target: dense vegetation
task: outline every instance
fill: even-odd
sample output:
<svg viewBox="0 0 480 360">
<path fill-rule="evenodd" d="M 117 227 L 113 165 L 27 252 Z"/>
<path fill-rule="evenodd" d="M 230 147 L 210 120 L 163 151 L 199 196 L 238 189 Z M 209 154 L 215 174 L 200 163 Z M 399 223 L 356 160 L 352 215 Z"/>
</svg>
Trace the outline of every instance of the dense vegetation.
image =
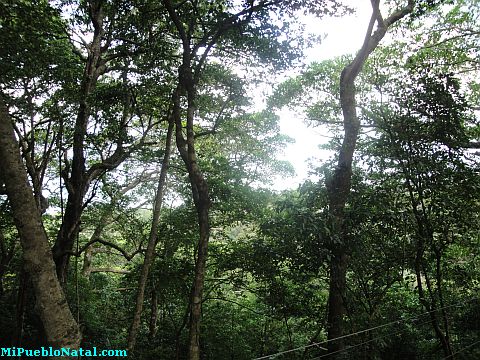
<svg viewBox="0 0 480 360">
<path fill-rule="evenodd" d="M 3 0 L 0 4 L 0 308 L 0 345 L 34 349 L 42 346 L 128 349 L 132 359 L 480 359 L 480 216 L 479 150 L 480 146 L 480 2 L 476 0 L 370 0 L 372 13 L 363 44 L 354 54 L 307 64 L 302 59 L 312 40 L 301 26 L 304 15 L 321 19 L 354 11 L 352 2 L 336 0 L 208 0 L 57 0 Z M 314 160 L 311 178 L 295 189 L 278 192 L 272 179 L 293 175 L 292 165 L 277 159 L 291 139 L 279 131 L 279 111 L 286 107 L 295 110 L 311 127 L 330 135 L 331 158 Z"/>
</svg>

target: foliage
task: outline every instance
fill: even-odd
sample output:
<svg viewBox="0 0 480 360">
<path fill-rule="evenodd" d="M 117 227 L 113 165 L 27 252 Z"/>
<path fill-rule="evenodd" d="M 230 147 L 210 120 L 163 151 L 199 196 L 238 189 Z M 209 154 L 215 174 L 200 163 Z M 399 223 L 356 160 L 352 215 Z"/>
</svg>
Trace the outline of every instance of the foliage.
<svg viewBox="0 0 480 360">
<path fill-rule="evenodd" d="M 334 172 L 331 160 L 316 163 L 316 180 L 307 180 L 298 188 L 279 193 L 272 190 L 272 179 L 279 174 L 285 177 L 292 175 L 293 167 L 276 157 L 292 139 L 280 132 L 277 111 L 286 106 L 300 113 L 311 127 L 325 128 L 334 136 L 329 148 L 338 148 L 342 115 L 339 105 L 341 69 L 352 59 L 349 55 L 310 64 L 275 87 L 263 110 L 252 88 L 272 85 L 281 73 L 297 65 L 309 43 L 298 21 L 299 14 L 338 15 L 350 10 L 338 1 L 171 1 L 190 38 L 188 49 L 197 79 L 193 130 L 198 163 L 207 181 L 212 202 L 209 254 L 205 276 L 201 346 L 203 359 L 250 359 L 289 350 L 283 358 L 308 359 L 323 355 L 327 331 L 328 265 L 332 257 L 332 243 L 340 239 L 331 229 L 325 180 Z M 349 259 L 346 301 L 348 335 L 345 359 L 427 359 L 441 356 L 429 312 L 437 314 L 441 331 L 448 332 L 453 348 L 466 358 L 478 358 L 479 304 L 479 167 L 478 0 L 458 1 L 418 1 L 410 22 L 397 28 L 397 36 L 370 57 L 356 83 L 358 114 L 362 128 L 345 215 L 348 230 L 344 239 Z M 83 145 L 85 171 L 89 176 L 65 288 L 71 310 L 80 320 L 84 347 L 125 348 L 151 222 L 155 194 L 182 56 L 182 38 L 163 1 L 5 1 L 0 4 L 0 94 L 8 105 L 30 181 L 38 201 L 49 200 L 41 219 L 52 246 L 57 238 L 65 213 L 72 163 L 78 116 L 83 103 L 88 105 L 88 118 Z M 162 210 L 154 261 L 147 286 L 135 359 L 170 359 L 187 357 L 192 283 L 194 279 L 198 214 L 194 207 L 187 170 L 175 151 L 170 163 L 164 204 Z M 0 173 L 0 334 L 2 345 L 45 346 L 44 332 L 35 310 L 31 287 L 22 270 L 22 251 Z M 92 52 L 93 8 L 100 3 L 104 15 L 100 57 L 105 66 L 94 86 L 85 94 L 82 87 Z M 182 120 L 186 115 L 186 99 L 182 93 L 180 108 Z M 419 282 L 425 286 L 424 297 L 419 294 Z"/>
</svg>

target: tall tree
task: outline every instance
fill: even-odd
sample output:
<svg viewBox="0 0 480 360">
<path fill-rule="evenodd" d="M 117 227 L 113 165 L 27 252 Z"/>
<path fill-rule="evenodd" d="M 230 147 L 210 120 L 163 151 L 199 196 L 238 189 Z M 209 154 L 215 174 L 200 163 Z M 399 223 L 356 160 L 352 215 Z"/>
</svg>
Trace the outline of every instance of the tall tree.
<svg viewBox="0 0 480 360">
<path fill-rule="evenodd" d="M 165 151 L 161 165 L 161 169 L 156 192 L 153 210 L 152 221 L 144 261 L 142 265 L 142 269 L 138 285 L 135 310 L 132 323 L 129 331 L 127 348 L 129 352 L 133 352 L 135 346 L 137 334 L 140 323 L 143 306 L 145 290 L 151 266 L 154 260 L 155 250 L 157 242 L 158 227 L 159 223 L 161 210 L 166 186 L 167 175 L 170 159 L 174 126 L 173 120 L 170 116 L 166 138 Z"/>
<path fill-rule="evenodd" d="M 206 179 L 199 165 L 196 147 L 195 118 L 198 107 L 198 85 L 208 57 L 218 46 L 220 54 L 229 49 L 222 41 L 244 47 L 248 50 L 253 45 L 260 53 L 266 49 L 262 47 L 262 41 L 257 40 L 263 36 L 265 41 L 272 41 L 272 36 L 268 37 L 268 30 L 276 26 L 260 24 L 257 28 L 254 24 L 255 19 L 261 20 L 269 9 L 280 5 L 283 1 L 249 1 L 237 7 L 222 1 L 210 3 L 188 1 L 180 4 L 175 4 L 169 0 L 163 0 L 164 4 L 181 45 L 181 63 L 178 69 L 178 80 L 176 88 L 172 94 L 173 114 L 177 148 L 186 167 L 188 174 L 199 227 L 199 239 L 196 249 L 195 274 L 192 288 L 189 345 L 189 358 L 195 360 L 200 359 L 200 330 L 201 310 L 206 268 L 207 252 L 210 233 L 209 211 L 212 204 Z M 249 35 L 243 40 L 241 35 L 243 31 Z"/>
<path fill-rule="evenodd" d="M 326 184 L 328 192 L 331 233 L 330 246 L 332 254 L 330 266 L 330 278 L 328 308 L 328 326 L 329 352 L 334 353 L 341 351 L 344 347 L 342 338 L 343 332 L 343 319 L 345 315 L 345 305 L 346 275 L 348 263 L 348 251 L 347 236 L 348 230 L 345 220 L 345 208 L 351 188 L 352 164 L 360 127 L 360 122 L 357 115 L 355 96 L 355 81 L 369 55 L 375 50 L 391 26 L 398 21 L 413 11 L 414 1 L 409 0 L 405 6 L 395 11 L 391 15 L 384 19 L 380 9 L 380 0 L 371 0 L 372 8 L 372 13 L 363 45 L 353 60 L 343 69 L 340 80 L 340 103 L 343 115 L 344 137 L 338 157 L 338 161 L 334 173 L 331 178 L 326 180 Z"/>
<path fill-rule="evenodd" d="M 414 224 L 415 253 L 413 267 L 415 273 L 419 301 L 429 313 L 432 327 L 445 356 L 451 357 L 453 353 L 450 332 L 449 317 L 446 310 L 446 296 L 444 276 L 445 256 L 452 244 L 459 242 L 459 233 L 468 233 L 468 226 L 474 228 L 476 222 L 472 210 L 476 208 L 476 200 L 473 194 L 477 185 L 474 164 L 465 158 L 465 148 L 469 146 L 470 136 L 468 128 L 473 125 L 467 103 L 460 91 L 459 81 L 450 74 L 435 74 L 416 69 L 409 69 L 410 78 L 408 87 L 396 86 L 396 106 L 392 109 L 384 108 L 381 112 L 380 128 L 384 134 L 380 140 L 379 147 L 383 147 L 398 166 L 398 170 L 405 185 Z"/>
</svg>

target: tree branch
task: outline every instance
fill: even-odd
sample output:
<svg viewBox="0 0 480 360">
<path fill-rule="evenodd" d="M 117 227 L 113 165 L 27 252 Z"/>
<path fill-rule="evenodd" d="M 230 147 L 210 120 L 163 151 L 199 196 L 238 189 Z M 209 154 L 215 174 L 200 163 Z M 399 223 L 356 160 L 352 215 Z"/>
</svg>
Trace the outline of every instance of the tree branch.
<svg viewBox="0 0 480 360">
<path fill-rule="evenodd" d="M 130 272 L 129 270 L 110 268 L 92 268 L 91 270 L 90 268 L 90 273 L 101 272 L 106 272 L 120 274 L 129 274 Z"/>
<path fill-rule="evenodd" d="M 98 238 L 91 240 L 85 244 L 76 252 L 72 251 L 70 251 L 66 252 L 70 255 L 78 257 L 91 245 L 95 243 L 99 243 L 112 248 L 120 252 L 127 261 L 128 261 L 132 260 L 134 256 L 143 251 L 141 250 L 144 250 L 140 248 L 136 250 L 132 253 L 130 254 L 125 250 L 118 245 L 108 241 Z"/>
<path fill-rule="evenodd" d="M 218 128 L 221 123 L 221 117 L 223 114 L 226 108 L 232 97 L 232 94 L 229 94 L 227 98 L 223 103 L 221 108 L 216 117 L 212 129 L 201 132 L 195 135 L 195 138 L 201 137 L 203 136 L 212 135 L 216 133 Z"/>
</svg>

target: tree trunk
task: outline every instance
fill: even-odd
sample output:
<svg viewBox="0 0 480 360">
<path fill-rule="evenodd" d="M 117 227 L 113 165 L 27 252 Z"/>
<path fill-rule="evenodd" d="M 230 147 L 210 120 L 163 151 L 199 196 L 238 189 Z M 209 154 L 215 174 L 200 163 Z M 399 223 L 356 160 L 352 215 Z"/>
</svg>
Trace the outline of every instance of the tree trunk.
<svg viewBox="0 0 480 360">
<path fill-rule="evenodd" d="M 423 306 L 429 313 L 431 324 L 435 334 L 441 346 L 445 356 L 450 359 L 453 359 L 453 353 L 448 339 L 443 332 L 440 326 L 437 314 L 437 308 L 431 292 L 429 292 L 431 299 L 430 303 L 427 299 L 423 285 L 422 276 L 422 272 L 427 282 L 427 286 L 430 290 L 430 287 L 427 275 L 425 271 L 422 271 L 423 251 L 423 245 L 418 245 L 421 243 L 423 244 L 423 240 L 419 240 L 417 243 L 417 254 L 415 260 L 415 269 L 417 281 L 417 288 L 420 302 Z"/>
<path fill-rule="evenodd" d="M 158 307 L 158 298 L 157 293 L 155 288 L 153 288 L 151 292 L 151 306 L 150 311 L 149 332 L 149 337 L 150 341 L 153 341 L 157 333 L 157 329 Z"/>
<path fill-rule="evenodd" d="M 197 161 L 195 146 L 194 121 L 196 91 L 190 61 L 187 55 L 179 69 L 179 84 L 173 95 L 173 116 L 175 120 L 175 128 L 177 148 L 186 166 L 188 173 L 194 202 L 197 214 L 199 229 L 199 237 L 196 255 L 195 272 L 191 297 L 191 310 L 189 340 L 189 360 L 199 360 L 200 356 L 200 333 L 201 309 L 206 267 L 207 254 L 210 231 L 209 212 L 211 201 L 209 195 L 208 185 L 202 173 Z M 186 92 L 187 100 L 186 139 L 184 138 L 182 121 L 180 109 L 180 99 L 182 91 Z"/>
<path fill-rule="evenodd" d="M 450 329 L 448 316 L 445 305 L 443 293 L 441 261 L 442 254 L 440 250 L 435 247 L 434 251 L 436 258 L 436 277 L 437 289 L 441 314 L 443 321 L 443 325 L 445 333 L 444 336 L 444 354 L 453 360 L 453 351 L 452 346 L 450 342 Z"/>
<path fill-rule="evenodd" d="M 89 4 L 90 16 L 94 29 L 93 40 L 89 47 L 88 55 L 80 88 L 80 102 L 73 135 L 73 157 L 71 165 L 71 175 L 63 174 L 68 194 L 67 202 L 62 223 L 52 250 L 56 266 L 57 274 L 62 284 L 66 284 L 70 254 L 79 231 L 80 220 L 83 210 L 84 197 L 89 187 L 89 180 L 86 171 L 84 148 L 84 142 L 91 110 L 88 98 L 94 89 L 99 77 L 105 70 L 105 61 L 100 57 L 105 50 L 100 46 L 104 35 L 103 23 L 104 17 L 101 1 L 91 1 Z"/>
<path fill-rule="evenodd" d="M 369 55 L 375 50 L 391 25 L 405 16 L 413 10 L 413 0 L 409 0 L 407 5 L 391 14 L 387 19 L 383 19 L 379 7 L 380 0 L 371 0 L 372 6 L 372 13 L 364 42 L 360 50 L 351 63 L 343 69 L 340 81 L 340 101 L 343 115 L 344 127 L 344 138 L 339 154 L 337 166 L 332 177 L 326 181 L 329 203 L 330 224 L 332 236 L 330 243 L 331 256 L 328 313 L 328 350 L 334 356 L 340 354 L 344 347 L 343 340 L 335 340 L 343 335 L 343 319 L 345 315 L 345 307 L 346 275 L 348 263 L 348 249 L 347 238 L 348 230 L 345 224 L 345 206 L 351 189 L 352 162 L 360 127 L 360 123 L 356 113 L 355 88 L 355 81 Z M 378 27 L 373 31 L 375 23 Z"/>
<path fill-rule="evenodd" d="M 182 323 L 178 329 L 176 329 L 175 336 L 175 360 L 180 360 L 181 358 L 181 335 L 183 331 L 183 330 L 187 324 L 190 312 L 190 303 L 184 314 L 182 321 Z"/>
<path fill-rule="evenodd" d="M 209 203 L 202 203 L 201 206 L 197 206 L 197 210 L 199 222 L 200 233 L 195 270 L 195 275 L 191 300 L 191 313 L 189 339 L 189 360 L 198 360 L 200 357 L 200 334 L 201 312 L 202 298 L 204 285 L 206 266 L 207 253 L 209 237 L 209 219 L 208 215 Z"/>
<path fill-rule="evenodd" d="M 328 340 L 330 340 L 328 347 L 329 352 L 334 352 L 341 351 L 344 347 L 344 343 L 343 339 L 339 339 L 343 334 L 343 317 L 345 313 L 345 306 L 344 301 L 346 284 L 347 256 L 345 250 L 340 250 L 337 254 L 333 254 L 330 264 L 330 271 L 328 307 Z"/>
<path fill-rule="evenodd" d="M 442 291 L 441 266 L 441 255 L 438 249 L 434 245 L 434 237 L 432 228 L 428 218 L 425 201 L 422 188 L 416 185 L 420 181 L 414 181 L 409 170 L 407 165 L 402 161 L 400 161 L 401 167 L 405 177 L 410 199 L 412 211 L 417 225 L 417 230 L 416 252 L 414 266 L 417 282 L 417 289 L 420 303 L 429 313 L 432 327 L 446 357 L 453 359 L 454 355 L 449 338 L 448 321 L 444 307 Z M 424 264 L 425 251 L 427 240 L 436 256 L 436 268 L 437 288 L 439 295 L 445 329 L 445 335 L 442 330 L 437 314 L 436 296 L 434 292 Z M 422 276 L 424 277 L 430 299 L 430 302 L 427 298 L 423 283 Z M 397 159 L 403 159 L 400 155 L 397 150 Z M 390 132 L 390 141 L 394 141 L 392 134 Z M 418 207 L 422 208 L 421 212 Z"/>
<path fill-rule="evenodd" d="M 89 278 L 88 277 L 90 276 L 92 268 L 92 260 L 93 258 L 94 248 L 92 244 L 85 249 L 83 262 L 82 271 L 81 270 L 82 276 Z"/>
<path fill-rule="evenodd" d="M 78 348 L 81 340 L 79 328 L 71 313 L 61 286 L 57 278 L 48 239 L 42 223 L 40 212 L 36 205 L 33 193 L 28 181 L 27 174 L 20 156 L 19 148 L 9 114 L 2 100 L 0 98 L 0 167 L 4 173 L 4 180 L 9 201 L 12 207 L 15 223 L 18 230 L 23 251 L 24 267 L 32 282 L 37 304 L 37 310 L 40 316 L 49 344 L 57 348 Z"/>
<path fill-rule="evenodd" d="M 23 335 L 24 331 L 24 323 L 26 303 L 27 299 L 28 287 L 28 276 L 25 272 L 23 265 L 19 275 L 20 279 L 20 283 L 18 289 L 16 307 L 16 326 L 12 341 L 12 345 L 18 348 L 22 346 Z"/>
<path fill-rule="evenodd" d="M 144 261 L 138 286 L 135 311 L 128 338 L 128 343 L 127 347 L 129 352 L 133 351 L 135 346 L 136 338 L 141 319 L 141 315 L 143 308 L 145 289 L 151 264 L 153 263 L 155 252 L 155 248 L 157 241 L 157 234 L 160 215 L 165 187 L 167 174 L 169 163 L 174 125 L 173 120 L 169 120 L 165 149 L 165 153 L 163 158 L 159 181 L 158 182 L 157 191 L 155 199 L 152 223 Z"/>
</svg>

